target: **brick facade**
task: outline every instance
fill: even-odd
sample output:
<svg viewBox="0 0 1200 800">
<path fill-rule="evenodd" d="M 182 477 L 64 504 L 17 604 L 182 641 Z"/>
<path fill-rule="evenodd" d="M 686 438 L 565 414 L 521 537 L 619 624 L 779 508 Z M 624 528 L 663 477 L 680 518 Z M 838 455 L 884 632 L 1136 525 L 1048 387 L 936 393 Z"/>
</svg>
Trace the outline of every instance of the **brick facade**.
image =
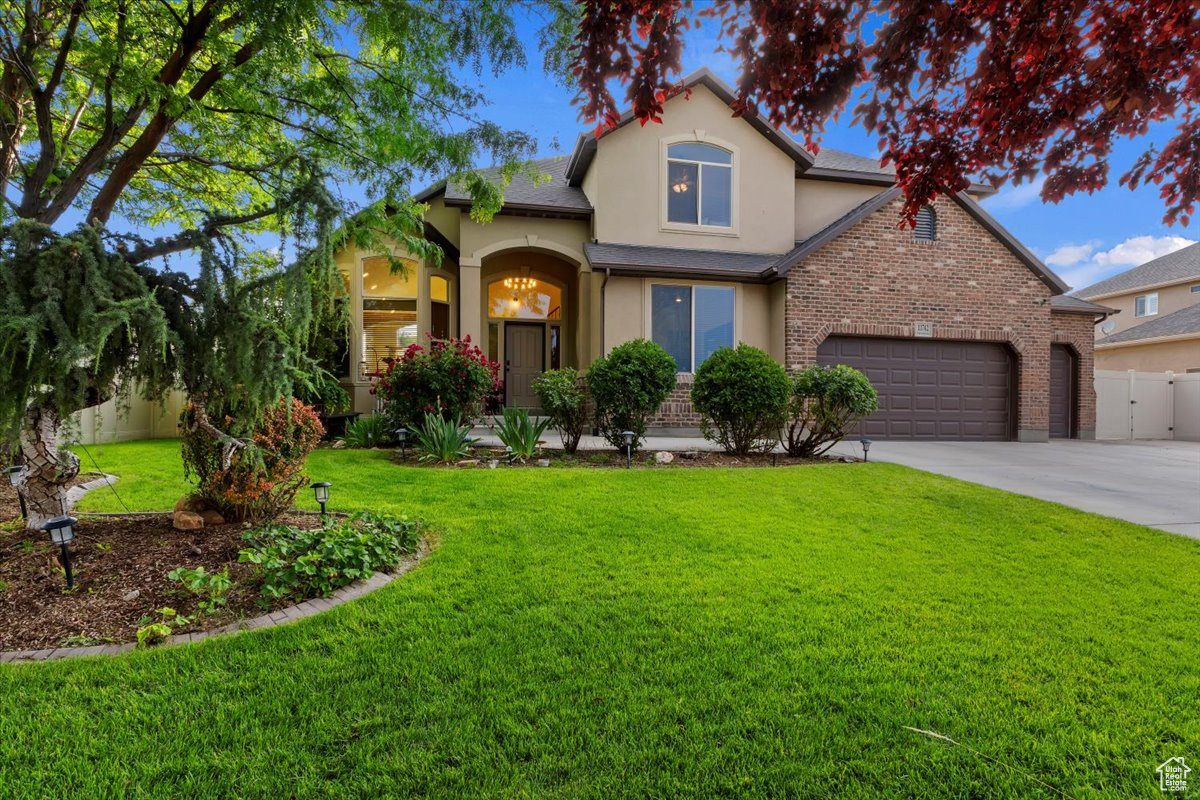
<svg viewBox="0 0 1200 800">
<path fill-rule="evenodd" d="M 914 323 L 932 323 L 934 339 L 987 341 L 1006 344 L 1013 354 L 1016 373 L 1016 426 L 1019 441 L 1041 441 L 1049 437 L 1050 343 L 1069 343 L 1077 357 L 1078 372 L 1077 425 L 1080 437 L 1092 438 L 1095 426 L 1095 397 L 1093 385 L 1092 318 L 1086 315 L 1050 313 L 1051 288 L 949 197 L 937 200 L 937 241 L 917 242 L 911 230 L 896 227 L 902 201 L 896 200 L 861 221 L 792 268 L 787 275 L 785 364 L 790 372 L 815 362 L 819 345 L 831 334 L 906 338 L 914 336 Z M 650 424 L 659 428 L 695 428 L 700 422 L 690 403 L 691 375 L 681 375 L 678 386 Z"/>
<path fill-rule="evenodd" d="M 1094 319 L 1089 315 L 1053 313 L 1051 317 L 1052 325 L 1052 342 L 1069 345 L 1076 357 L 1077 402 L 1076 406 L 1077 434 L 1080 439 L 1091 439 L 1095 438 L 1096 412 L 1096 396 L 1093 378 L 1094 370 L 1093 345 L 1094 341 Z"/>
<path fill-rule="evenodd" d="M 833 334 L 897 337 L 913 337 L 915 323 L 933 323 L 933 338 L 1007 343 L 1015 358 L 1017 374 L 1017 428 L 1019 440 L 1044 440 L 1048 434 L 1051 323 L 1048 286 L 949 197 L 937 200 L 937 241 L 917 242 L 911 230 L 896 227 L 902 202 L 897 199 L 861 221 L 797 265 L 787 274 L 786 363 L 790 370 L 815 362 L 820 343 Z"/>
<path fill-rule="evenodd" d="M 693 383 L 693 374 L 678 374 L 676 387 L 660 407 L 648 424 L 651 428 L 668 429 L 694 429 L 700 426 L 700 415 L 693 409 L 690 399 L 690 393 Z"/>
</svg>

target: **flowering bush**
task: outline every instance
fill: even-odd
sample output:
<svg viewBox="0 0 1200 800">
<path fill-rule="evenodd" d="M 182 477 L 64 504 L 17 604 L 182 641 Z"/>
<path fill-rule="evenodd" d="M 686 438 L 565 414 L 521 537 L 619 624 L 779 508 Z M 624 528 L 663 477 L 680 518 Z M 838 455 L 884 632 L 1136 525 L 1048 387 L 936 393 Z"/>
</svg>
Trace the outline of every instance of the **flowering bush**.
<svg viewBox="0 0 1200 800">
<path fill-rule="evenodd" d="M 379 398 L 390 430 L 400 427 L 417 430 L 426 414 L 435 413 L 447 420 L 458 418 L 466 422 L 476 419 L 482 412 L 487 399 L 502 388 L 499 363 L 491 361 L 467 336 L 460 339 L 439 340 L 431 337 L 427 347 L 413 344 L 399 358 L 391 361 L 379 377 L 373 389 Z"/>
<path fill-rule="evenodd" d="M 304 469 L 307 456 L 316 447 L 325 431 L 314 409 L 292 397 L 265 411 L 257 422 L 251 426 L 226 415 L 221 428 L 248 442 L 248 446 L 233 450 L 227 461 L 225 454 L 226 443 L 218 440 L 194 425 L 192 408 L 185 409 L 183 417 L 182 450 L 186 473 L 197 480 L 198 485 L 193 497 L 199 504 L 217 510 L 229 521 L 256 521 L 272 518 L 290 506 L 296 494 L 307 481 Z"/>
</svg>

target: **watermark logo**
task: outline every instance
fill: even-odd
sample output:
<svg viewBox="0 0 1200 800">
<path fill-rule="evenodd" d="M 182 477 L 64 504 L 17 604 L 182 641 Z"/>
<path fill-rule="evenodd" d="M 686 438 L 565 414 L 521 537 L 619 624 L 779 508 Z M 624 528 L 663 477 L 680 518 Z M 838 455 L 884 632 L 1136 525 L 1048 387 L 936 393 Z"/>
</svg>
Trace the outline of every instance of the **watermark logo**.
<svg viewBox="0 0 1200 800">
<path fill-rule="evenodd" d="M 1156 771 L 1160 779 L 1160 789 L 1164 792 L 1182 792 L 1187 790 L 1187 776 L 1191 769 L 1185 763 L 1184 758 L 1178 756 L 1169 759 L 1157 767 Z"/>
</svg>

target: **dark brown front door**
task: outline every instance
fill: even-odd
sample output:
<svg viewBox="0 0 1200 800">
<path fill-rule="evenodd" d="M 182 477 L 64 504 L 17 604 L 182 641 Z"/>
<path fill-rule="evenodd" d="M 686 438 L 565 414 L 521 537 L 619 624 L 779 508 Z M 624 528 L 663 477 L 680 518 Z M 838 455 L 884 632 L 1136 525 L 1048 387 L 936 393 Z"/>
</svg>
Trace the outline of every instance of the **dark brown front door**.
<svg viewBox="0 0 1200 800">
<path fill-rule="evenodd" d="M 879 393 L 879 410 L 861 422 L 858 434 L 875 439 L 1007 440 L 1013 438 L 1012 382 L 1013 360 L 1006 346 L 994 343 L 837 336 L 826 339 L 817 350 L 819 364 L 845 364 L 865 373 Z"/>
<path fill-rule="evenodd" d="M 505 322 L 505 388 L 506 406 L 534 409 L 538 407 L 538 401 L 531 384 L 544 370 L 545 348 L 545 325 L 539 324 Z"/>
<path fill-rule="evenodd" d="M 1076 375 L 1074 354 L 1067 346 L 1059 344 L 1051 344 L 1050 383 L 1049 435 L 1053 438 L 1072 438 L 1074 431 L 1074 413 L 1076 389 Z"/>
</svg>

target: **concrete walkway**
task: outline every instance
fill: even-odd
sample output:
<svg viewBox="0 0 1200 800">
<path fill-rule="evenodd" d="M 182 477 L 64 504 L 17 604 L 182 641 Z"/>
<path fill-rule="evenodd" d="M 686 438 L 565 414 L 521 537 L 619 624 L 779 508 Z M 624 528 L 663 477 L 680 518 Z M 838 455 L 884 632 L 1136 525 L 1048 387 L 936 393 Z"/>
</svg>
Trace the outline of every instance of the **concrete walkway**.
<svg viewBox="0 0 1200 800">
<path fill-rule="evenodd" d="M 871 445 L 870 459 L 899 464 L 1058 503 L 1200 539 L 1200 443 L 1171 441 L 1086 441 L 1064 440 L 1038 444 L 1006 443 L 878 441 Z M 857 440 L 841 442 L 833 452 L 845 455 L 862 456 Z"/>
</svg>

